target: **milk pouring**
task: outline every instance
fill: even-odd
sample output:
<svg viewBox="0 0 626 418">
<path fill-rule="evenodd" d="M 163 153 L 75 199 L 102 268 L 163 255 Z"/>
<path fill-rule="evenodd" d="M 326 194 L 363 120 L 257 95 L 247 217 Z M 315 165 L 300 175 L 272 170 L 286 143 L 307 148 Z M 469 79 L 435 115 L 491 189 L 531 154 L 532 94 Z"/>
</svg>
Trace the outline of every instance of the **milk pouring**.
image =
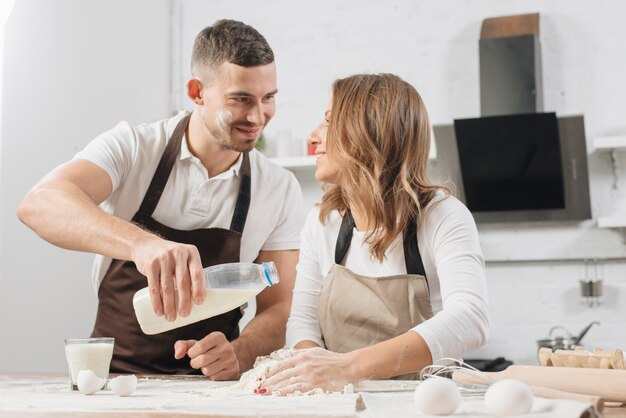
<svg viewBox="0 0 626 418">
<path fill-rule="evenodd" d="M 206 297 L 203 303 L 199 305 L 192 304 L 191 314 L 186 317 L 177 316 L 176 320 L 171 322 L 166 320 L 164 316 L 157 316 L 152 309 L 149 291 L 147 287 L 136 292 L 133 299 L 134 310 L 141 328 L 145 334 L 151 335 L 167 331 L 187 325 L 216 316 L 242 306 L 268 286 L 276 285 L 279 281 L 278 272 L 273 262 L 265 262 L 261 264 L 249 263 L 230 263 L 211 266 L 204 269 L 206 292 Z M 178 291 L 174 290 L 177 304 L 178 302 Z"/>
</svg>

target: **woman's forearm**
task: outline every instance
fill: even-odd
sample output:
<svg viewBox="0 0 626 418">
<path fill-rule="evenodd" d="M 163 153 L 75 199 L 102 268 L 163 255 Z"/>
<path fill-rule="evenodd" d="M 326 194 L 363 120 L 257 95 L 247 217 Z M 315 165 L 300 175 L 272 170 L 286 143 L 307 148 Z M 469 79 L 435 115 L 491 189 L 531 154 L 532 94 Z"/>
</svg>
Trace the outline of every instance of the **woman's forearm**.
<svg viewBox="0 0 626 418">
<path fill-rule="evenodd" d="M 373 379 L 386 378 L 419 371 L 426 366 L 432 364 L 431 352 L 424 339 L 416 332 L 411 330 L 399 336 L 383 342 L 347 353 L 351 360 L 349 366 L 351 375 L 354 381 L 365 379 Z"/>
</svg>

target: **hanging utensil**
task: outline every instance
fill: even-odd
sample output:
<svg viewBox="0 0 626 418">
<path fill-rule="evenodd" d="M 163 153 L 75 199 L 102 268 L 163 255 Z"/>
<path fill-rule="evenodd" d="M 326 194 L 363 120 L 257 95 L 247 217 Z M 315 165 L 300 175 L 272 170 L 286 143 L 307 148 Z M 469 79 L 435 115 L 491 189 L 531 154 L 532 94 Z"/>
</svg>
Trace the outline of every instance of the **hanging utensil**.
<svg viewBox="0 0 626 418">
<path fill-rule="evenodd" d="M 562 326 L 558 325 L 551 328 L 549 334 L 549 338 L 537 340 L 538 348 L 544 347 L 549 348 L 554 352 L 558 349 L 573 350 L 578 346 L 579 346 L 582 339 L 593 325 L 600 324 L 596 321 L 593 321 L 580 332 L 578 336 L 573 336 L 567 329 Z M 558 330 L 564 331 L 562 335 L 556 336 L 552 335 Z"/>
</svg>

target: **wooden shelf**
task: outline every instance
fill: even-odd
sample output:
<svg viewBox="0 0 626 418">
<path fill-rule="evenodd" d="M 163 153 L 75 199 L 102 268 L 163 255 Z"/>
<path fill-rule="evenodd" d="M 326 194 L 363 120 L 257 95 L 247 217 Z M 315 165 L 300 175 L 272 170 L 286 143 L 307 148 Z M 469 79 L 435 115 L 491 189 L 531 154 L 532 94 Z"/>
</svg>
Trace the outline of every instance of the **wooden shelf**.
<svg viewBox="0 0 626 418">
<path fill-rule="evenodd" d="M 302 156 L 298 157 L 290 157 L 270 158 L 270 160 L 276 164 L 288 169 L 301 168 L 308 168 L 315 167 L 316 156 Z"/>
</svg>

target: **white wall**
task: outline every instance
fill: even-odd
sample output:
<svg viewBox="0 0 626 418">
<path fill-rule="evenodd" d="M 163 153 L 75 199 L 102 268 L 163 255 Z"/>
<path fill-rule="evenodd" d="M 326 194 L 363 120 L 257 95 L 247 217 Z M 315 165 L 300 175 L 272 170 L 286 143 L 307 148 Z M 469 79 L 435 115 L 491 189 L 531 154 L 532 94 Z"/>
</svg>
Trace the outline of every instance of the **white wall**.
<svg viewBox="0 0 626 418">
<path fill-rule="evenodd" d="M 17 2 L 8 27 L 5 45 L 0 203 L 0 371 L 65 371 L 62 338 L 90 334 L 97 303 L 90 284 L 91 256 L 57 249 L 43 242 L 15 219 L 14 210 L 20 198 L 41 176 L 83 147 L 91 138 L 124 119 L 134 124 L 159 119 L 184 104 L 180 90 L 187 74 L 191 43 L 197 31 L 219 18 L 236 18 L 256 26 L 268 39 L 276 52 L 279 76 L 278 114 L 267 130 L 268 138 L 285 128 L 304 141 L 307 131 L 320 119 L 332 79 L 355 72 L 394 71 L 415 85 L 424 97 L 434 123 L 451 123 L 452 119 L 479 115 L 478 70 L 478 42 L 480 23 L 485 17 L 532 12 L 541 12 L 545 108 L 561 115 L 584 113 L 588 140 L 598 135 L 625 134 L 626 84 L 626 55 L 622 41 L 626 35 L 619 19 L 626 11 L 626 4 L 616 0 L 593 2 L 578 0 L 513 0 L 365 1 L 361 0 L 293 2 L 285 0 L 267 0 L 261 4 L 253 0 L 172 0 L 174 31 L 170 32 L 170 12 L 168 0 L 101 1 L 67 0 L 24 0 Z M 603 273 L 607 295 L 603 306 L 591 309 L 579 304 L 578 279 L 582 277 L 582 262 L 520 261 L 487 264 L 493 326 L 490 343 L 474 355 L 504 355 L 518 362 L 533 362 L 534 340 L 546 335 L 550 327 L 560 322 L 576 332 L 594 318 L 603 322 L 585 337 L 590 346 L 601 345 L 607 349 L 626 346 L 624 323 L 626 308 L 618 303 L 626 291 L 626 267 L 621 261 L 604 262 Z M 491 260 L 543 259 L 626 254 L 623 237 L 618 231 L 597 229 L 591 221 L 580 225 L 553 226 L 546 230 L 533 225 L 482 230 L 481 240 Z M 625 194 L 623 188 L 612 190 L 608 155 L 590 154 L 593 217 L 624 209 L 613 203 Z M 310 204 L 320 195 L 310 169 L 297 171 Z M 620 181 L 624 178 L 625 157 L 620 155 Z M 175 58 L 170 81 L 170 50 Z"/>
<path fill-rule="evenodd" d="M 1 178 L 0 274 L 0 371 L 65 371 L 63 339 L 67 337 L 84 337 L 90 334 L 95 316 L 96 300 L 90 278 L 92 256 L 61 250 L 46 243 L 16 220 L 15 206 L 30 187 L 55 166 L 69 159 L 95 136 L 123 120 L 138 123 L 160 119 L 168 115 L 169 105 L 170 49 L 169 4 L 168 0 L 118 0 L 96 1 L 70 0 L 22 0 L 17 2 L 7 26 L 4 62 L 4 74 Z"/>
<path fill-rule="evenodd" d="M 619 188 L 613 189 L 609 154 L 592 152 L 591 143 L 595 136 L 626 134 L 626 82 L 622 79 L 626 71 L 626 28 L 618 18 L 626 12 L 626 4 L 618 0 L 591 2 L 587 0 L 458 0 L 422 1 L 398 0 L 384 2 L 359 0 L 292 2 L 277 0 L 266 0 L 261 8 L 255 0 L 217 0 L 208 2 L 175 0 L 178 28 L 175 56 L 189 56 L 194 35 L 208 23 L 220 18 L 234 18 L 253 25 L 267 38 L 275 51 L 279 77 L 276 116 L 266 130 L 268 141 L 276 140 L 279 131 L 289 130 L 304 143 L 308 131 L 319 121 L 328 98 L 329 86 L 335 78 L 358 72 L 394 72 L 415 85 L 427 105 L 432 123 L 449 125 L 454 118 L 479 116 L 478 42 L 482 20 L 488 17 L 540 12 L 545 110 L 560 115 L 584 114 L 589 153 L 591 199 L 594 218 L 615 213 L 626 215 L 626 188 L 623 184 L 626 155 L 618 155 Z M 472 355 L 489 356 L 504 355 L 518 362 L 535 362 L 535 340 L 546 336 L 552 325 L 563 324 L 576 333 L 595 318 L 603 323 L 590 331 L 583 341 L 609 349 L 626 346 L 626 335 L 622 332 L 626 310 L 618 302 L 626 290 L 626 248 L 621 231 L 597 228 L 595 220 L 578 223 L 480 225 L 480 239 L 486 256 L 493 323 L 492 336 L 487 346 Z M 611 259 L 603 262 L 606 298 L 602 306 L 592 309 L 580 304 L 578 280 L 584 277 L 584 258 Z M 307 203 L 315 202 L 321 194 L 312 177 L 313 169 L 300 169 L 295 172 L 302 183 Z M 179 106 L 184 107 L 184 96 L 177 86 L 181 86 L 189 73 L 187 62 L 181 61 L 172 87 Z"/>
<path fill-rule="evenodd" d="M 479 92 L 478 43 L 481 23 L 486 17 L 539 12 L 541 23 L 540 39 L 542 51 L 545 109 L 561 115 L 584 114 L 588 141 L 596 136 L 625 133 L 626 84 L 619 78 L 626 68 L 622 41 L 626 36 L 626 30 L 616 17 L 615 10 L 625 10 L 626 5 L 618 0 L 593 4 L 586 0 L 472 0 L 419 1 L 399 0 L 384 2 L 355 0 L 303 2 L 268 0 L 260 7 L 252 0 L 200 2 L 179 0 L 174 2 L 177 6 L 179 34 L 174 45 L 176 57 L 189 57 L 194 36 L 208 23 L 219 18 L 235 18 L 253 25 L 267 38 L 275 51 L 279 77 L 276 116 L 265 132 L 270 143 L 278 137 L 279 131 L 289 130 L 303 143 L 311 128 L 321 119 L 332 81 L 339 77 L 358 72 L 393 72 L 411 82 L 422 95 L 434 124 L 450 124 L 454 118 L 479 117 Z M 538 226 L 526 225 L 522 228 L 482 228 L 483 248 L 489 260 L 504 260 L 603 257 L 626 257 L 626 250 L 618 233 L 596 228 L 592 221 L 578 225 L 555 224 Z M 612 180 L 608 154 L 590 154 L 592 209 L 595 217 L 621 212 L 626 215 L 626 203 L 617 207 L 618 200 L 626 201 L 626 188 L 611 190 Z M 185 97 L 180 88 L 189 75 L 189 66 L 185 60 L 179 60 L 180 66 L 175 78 L 173 88 L 179 107 L 184 107 Z M 536 237 L 550 233 L 551 246 L 535 245 Z"/>
</svg>

